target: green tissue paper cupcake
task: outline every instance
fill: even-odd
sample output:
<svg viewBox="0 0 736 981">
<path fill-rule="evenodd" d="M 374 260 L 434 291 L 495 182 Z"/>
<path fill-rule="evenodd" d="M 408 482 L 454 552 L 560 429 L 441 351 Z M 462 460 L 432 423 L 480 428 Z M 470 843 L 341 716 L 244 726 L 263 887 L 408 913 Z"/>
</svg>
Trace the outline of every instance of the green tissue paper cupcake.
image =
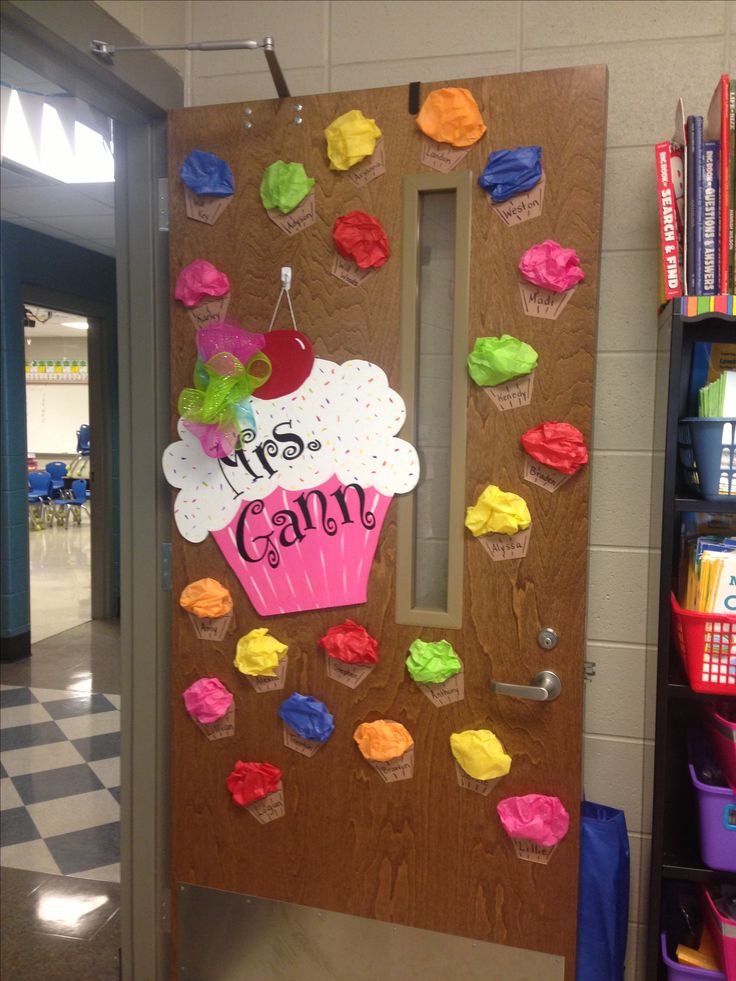
<svg viewBox="0 0 736 981">
<path fill-rule="evenodd" d="M 474 347 L 467 360 L 469 375 L 479 386 L 493 386 L 501 384 L 519 376 L 528 374 L 537 366 L 538 356 L 533 347 L 510 335 L 503 335 L 499 337 L 484 337 L 476 339 Z"/>
<path fill-rule="evenodd" d="M 278 160 L 265 169 L 260 186 L 260 195 L 263 205 L 267 210 L 278 209 L 284 214 L 288 214 L 298 206 L 310 192 L 315 183 L 314 179 L 308 177 L 301 163 L 288 163 Z"/>
<path fill-rule="evenodd" d="M 418 683 L 429 683 L 440 684 L 462 671 L 462 664 L 449 642 L 442 640 L 432 643 L 417 639 L 410 645 L 410 654 L 406 661 L 408 671 L 414 681 Z"/>
</svg>

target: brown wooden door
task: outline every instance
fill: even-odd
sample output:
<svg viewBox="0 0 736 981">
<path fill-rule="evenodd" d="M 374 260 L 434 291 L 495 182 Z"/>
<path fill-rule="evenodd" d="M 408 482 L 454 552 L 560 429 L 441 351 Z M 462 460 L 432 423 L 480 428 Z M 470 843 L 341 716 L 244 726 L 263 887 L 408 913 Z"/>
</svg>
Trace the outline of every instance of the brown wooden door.
<svg viewBox="0 0 736 981">
<path fill-rule="evenodd" d="M 533 345 L 540 356 L 531 403 L 512 411 L 500 411 L 477 385 L 468 384 L 464 505 L 470 505 L 491 482 L 525 497 L 532 515 L 532 534 L 525 559 L 496 562 L 464 531 L 462 628 L 454 630 L 397 624 L 395 614 L 397 502 L 391 503 L 383 526 L 364 605 L 259 618 L 212 537 L 193 545 L 173 530 L 172 753 L 172 880 L 248 894 L 564 955 L 567 979 L 573 977 L 577 893 L 588 490 L 587 467 L 554 494 L 524 481 L 520 434 L 545 419 L 571 421 L 589 438 L 599 263 L 606 80 L 604 67 L 587 68 L 462 80 L 479 105 L 489 130 L 457 168 L 473 174 L 468 353 L 476 337 L 509 333 Z M 172 285 L 183 266 L 201 256 L 228 274 L 233 288 L 228 314 L 249 330 L 265 330 L 278 295 L 280 266 L 294 268 L 292 295 L 300 330 L 310 337 L 317 356 L 339 363 L 356 358 L 378 363 L 399 392 L 402 178 L 427 171 L 420 163 L 420 134 L 409 111 L 407 86 L 299 98 L 301 126 L 291 99 L 178 110 L 170 114 L 170 241 Z M 546 185 L 542 216 L 509 228 L 492 211 L 474 180 L 492 149 L 541 144 Z M 517 260 L 531 245 L 550 238 L 577 250 L 586 276 L 557 321 L 533 318 L 523 311 L 517 280 Z M 547 866 L 519 860 L 495 813 L 499 799 L 534 792 L 559 796 L 571 815 L 570 830 Z M 376 119 L 384 135 L 387 173 L 363 187 L 328 169 L 323 128 L 353 107 Z M 379 217 L 394 251 L 386 266 L 360 286 L 348 286 L 331 275 L 333 219 L 355 208 Z M 263 169 L 277 159 L 302 162 L 316 182 L 316 223 L 290 238 L 266 217 L 258 191 Z M 212 151 L 229 162 L 237 193 L 214 226 L 186 218 L 179 166 L 193 148 Z M 465 664 L 464 700 L 436 709 L 409 678 L 404 664 L 409 645 L 416 638 L 450 640 Z M 450 732 L 486 728 L 496 733 L 513 760 L 511 771 L 486 797 L 459 788 L 449 746 Z M 400 720 L 415 738 L 416 763 L 414 779 L 385 784 L 362 759 L 351 737 L 356 725 L 379 718 Z M 317 639 L 348 616 L 379 640 L 380 666 L 354 691 L 329 679 Z M 263 826 L 231 801 L 224 783 L 236 759 L 274 762 L 283 770 L 286 816 Z M 229 586 L 235 601 L 234 623 L 221 643 L 197 640 L 176 601 L 184 585 L 208 575 Z M 237 638 L 261 625 L 290 647 L 285 691 L 258 694 L 232 665 Z M 284 747 L 277 706 L 294 690 L 325 701 L 337 722 L 334 734 L 309 760 Z M 208 742 L 183 711 L 182 690 L 202 676 L 218 676 L 236 696 L 236 737 Z M 183 307 L 172 304 L 172 418 L 179 390 L 190 384 L 195 355 L 194 327 Z M 544 704 L 491 694 L 490 679 L 525 684 L 541 669 L 555 669 L 564 686 L 560 699 Z M 544 626 L 556 629 L 560 644 L 547 653 L 536 637 Z M 422 84 L 421 98 L 444 83 Z M 282 310 L 277 327 L 289 326 Z"/>
</svg>

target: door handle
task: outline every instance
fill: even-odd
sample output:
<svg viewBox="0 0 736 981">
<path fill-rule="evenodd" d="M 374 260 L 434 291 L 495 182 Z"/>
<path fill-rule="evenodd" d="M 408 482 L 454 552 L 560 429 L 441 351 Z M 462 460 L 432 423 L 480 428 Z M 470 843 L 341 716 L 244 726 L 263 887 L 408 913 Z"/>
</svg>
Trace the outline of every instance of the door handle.
<svg viewBox="0 0 736 981">
<path fill-rule="evenodd" d="M 489 682 L 491 689 L 494 693 L 538 701 L 552 701 L 559 697 L 563 686 L 559 678 L 552 670 L 544 670 L 535 675 L 530 685 L 519 685 L 493 681 Z"/>
</svg>

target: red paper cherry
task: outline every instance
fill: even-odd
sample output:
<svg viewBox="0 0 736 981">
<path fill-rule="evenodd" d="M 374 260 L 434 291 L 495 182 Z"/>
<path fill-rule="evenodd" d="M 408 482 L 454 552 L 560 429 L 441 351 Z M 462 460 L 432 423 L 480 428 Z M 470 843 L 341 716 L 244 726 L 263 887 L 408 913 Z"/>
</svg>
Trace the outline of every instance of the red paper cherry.
<svg viewBox="0 0 736 981">
<path fill-rule="evenodd" d="M 270 377 L 266 383 L 254 391 L 253 397 L 268 400 L 277 398 L 295 392 L 311 373 L 314 361 L 314 352 L 310 341 L 303 333 L 289 329 L 269 331 L 265 336 L 265 344 L 261 352 L 269 358 L 272 368 Z"/>
</svg>

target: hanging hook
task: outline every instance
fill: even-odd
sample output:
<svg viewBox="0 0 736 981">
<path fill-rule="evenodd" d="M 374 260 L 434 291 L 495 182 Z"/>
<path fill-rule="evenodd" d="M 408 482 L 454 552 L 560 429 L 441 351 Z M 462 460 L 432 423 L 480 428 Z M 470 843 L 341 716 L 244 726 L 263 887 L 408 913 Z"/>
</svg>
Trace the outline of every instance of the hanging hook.
<svg viewBox="0 0 736 981">
<path fill-rule="evenodd" d="M 272 329 L 283 297 L 285 294 L 294 330 L 297 330 L 297 325 L 290 295 L 290 290 L 292 282 L 292 267 L 285 266 L 281 268 L 280 276 L 281 288 L 277 302 L 268 328 L 269 333 Z"/>
</svg>

